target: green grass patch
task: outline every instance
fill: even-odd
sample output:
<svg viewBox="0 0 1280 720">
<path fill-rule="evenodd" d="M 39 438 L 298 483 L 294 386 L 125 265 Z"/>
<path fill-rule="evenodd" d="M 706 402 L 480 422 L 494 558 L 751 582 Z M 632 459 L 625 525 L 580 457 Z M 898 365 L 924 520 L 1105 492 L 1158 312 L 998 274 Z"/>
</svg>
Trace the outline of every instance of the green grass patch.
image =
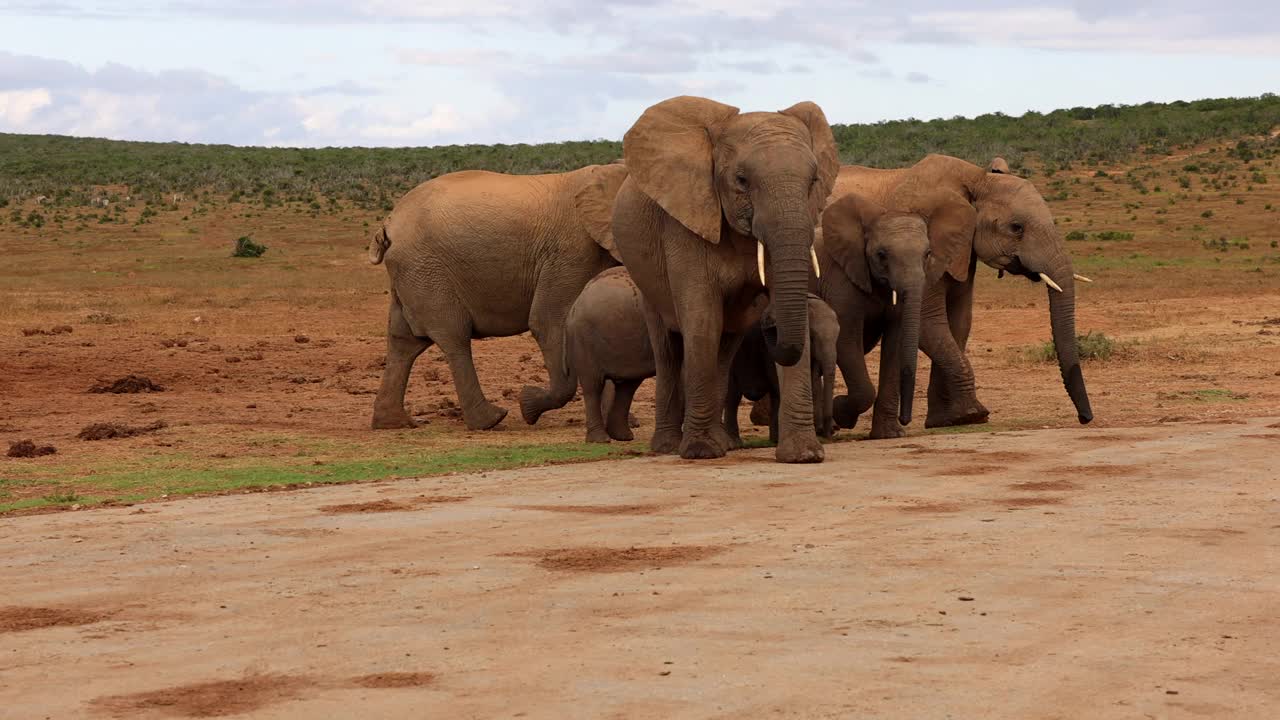
<svg viewBox="0 0 1280 720">
<path fill-rule="evenodd" d="M 1207 402 L 1214 403 L 1244 401 L 1250 397 L 1246 394 L 1236 392 L 1226 389 L 1211 388 L 1158 393 L 1158 397 L 1163 400 L 1173 400 L 1195 402 Z"/>
<path fill-rule="evenodd" d="M 0 479 L 0 488 L 7 490 L 57 484 L 58 493 L 0 503 L 0 512 L 77 503 L 85 506 L 107 502 L 136 502 L 160 497 L 228 492 L 295 485 L 344 483 L 516 468 L 627 457 L 647 448 L 633 443 L 628 446 L 576 443 L 543 445 L 482 446 L 439 452 L 425 449 L 418 454 L 327 462 L 310 460 L 315 454 L 301 451 L 289 457 L 249 457 L 222 461 L 171 455 L 150 458 L 117 467 L 98 467 L 91 472 L 73 467 L 42 464 L 21 470 L 5 468 L 8 479 Z"/>
</svg>

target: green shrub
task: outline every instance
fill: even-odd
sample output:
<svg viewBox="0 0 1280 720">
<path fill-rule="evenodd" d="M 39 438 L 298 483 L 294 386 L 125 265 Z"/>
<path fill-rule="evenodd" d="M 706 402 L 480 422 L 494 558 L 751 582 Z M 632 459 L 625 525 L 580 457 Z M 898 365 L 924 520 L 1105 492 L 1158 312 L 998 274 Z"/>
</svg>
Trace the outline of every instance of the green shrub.
<svg viewBox="0 0 1280 720">
<path fill-rule="evenodd" d="M 268 250 L 267 246 L 253 242 L 250 236 L 242 236 L 236 240 L 235 247 L 232 254 L 233 257 L 244 258 L 257 258 L 262 256 Z"/>
<path fill-rule="evenodd" d="M 1131 343 L 1120 341 L 1110 338 L 1101 332 L 1090 331 L 1084 335 L 1077 335 L 1076 339 L 1078 356 L 1082 360 L 1108 360 L 1114 357 L 1122 357 L 1130 351 Z M 1056 347 L 1051 339 L 1050 341 L 1029 348 L 1026 352 L 1029 358 L 1035 361 L 1046 362 L 1057 362 Z"/>
<path fill-rule="evenodd" d="M 1211 218 L 1215 215 L 1213 210 L 1206 210 L 1201 213 L 1201 217 L 1206 219 Z"/>
<path fill-rule="evenodd" d="M 1079 230 L 1074 230 L 1066 234 L 1065 240 L 1070 241 L 1082 241 L 1087 239 L 1087 233 Z"/>
<path fill-rule="evenodd" d="M 1134 232 L 1112 231 L 1108 230 L 1094 233 L 1095 240 L 1104 241 L 1128 241 L 1134 239 Z"/>
</svg>

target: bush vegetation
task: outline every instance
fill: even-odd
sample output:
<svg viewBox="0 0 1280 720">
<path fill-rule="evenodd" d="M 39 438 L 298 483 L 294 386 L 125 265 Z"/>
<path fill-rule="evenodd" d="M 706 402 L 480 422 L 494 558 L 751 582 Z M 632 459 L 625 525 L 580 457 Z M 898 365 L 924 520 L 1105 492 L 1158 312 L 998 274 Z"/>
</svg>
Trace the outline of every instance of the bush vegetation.
<svg viewBox="0 0 1280 720">
<path fill-rule="evenodd" d="M 1129 343 L 1113 339 L 1100 332 L 1091 331 L 1083 335 L 1076 336 L 1078 355 L 1081 360 L 1107 360 L 1124 355 L 1131 347 Z M 1056 348 L 1055 343 L 1051 340 L 1039 345 L 1034 346 L 1027 351 L 1028 356 L 1035 361 L 1046 362 L 1057 362 Z"/>
<path fill-rule="evenodd" d="M 128 142 L 58 136 L 0 134 L 0 208 L 11 199 L 25 200 L 44 195 L 57 206 L 88 206 L 104 200 L 171 207 L 180 199 L 209 202 L 211 195 L 267 206 L 295 203 L 308 212 L 320 212 L 318 196 L 368 209 L 389 209 L 394 199 L 422 181 L 460 169 L 478 169 L 524 174 L 563 171 L 595 163 L 608 163 L 622 156 L 621 142 L 602 140 L 533 145 L 462 145 L 410 148 L 262 148 L 199 144 Z M 1280 138 L 1263 139 L 1280 121 L 1280 97 L 1268 93 L 1259 97 L 1070 108 L 1047 113 L 1029 112 L 1019 117 L 996 113 L 970 118 L 889 121 L 872 124 L 832 126 L 843 162 L 885 167 L 904 167 L 933 152 L 954 155 L 984 165 L 997 155 L 1007 158 L 1013 168 L 1026 175 L 1025 159 L 1034 152 L 1048 174 L 1080 164 L 1118 163 L 1139 154 L 1160 155 L 1216 140 L 1243 137 L 1226 154 L 1245 162 L 1280 154 Z M 100 186 L 126 186 L 130 197 L 102 197 Z M 1140 179 L 1131 178 L 1136 188 L 1147 189 Z M 1188 164 L 1186 172 L 1201 170 Z"/>
</svg>

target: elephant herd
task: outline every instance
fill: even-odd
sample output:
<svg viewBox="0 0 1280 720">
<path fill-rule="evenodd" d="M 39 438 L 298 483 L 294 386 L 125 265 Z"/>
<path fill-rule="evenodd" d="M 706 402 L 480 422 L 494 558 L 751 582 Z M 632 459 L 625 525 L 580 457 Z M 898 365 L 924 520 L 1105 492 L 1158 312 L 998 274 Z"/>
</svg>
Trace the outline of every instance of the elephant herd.
<svg viewBox="0 0 1280 720">
<path fill-rule="evenodd" d="M 1075 275 L 1047 204 L 1031 182 L 1011 174 L 1000 157 L 985 168 L 949 156 L 929 155 L 909 168 L 886 170 L 839 163 L 835 141 L 822 109 L 808 101 L 777 112 L 748 112 L 703 98 L 680 96 L 649 107 L 625 134 L 622 161 L 558 174 L 519 176 L 477 171 L 452 172 L 419 185 L 402 198 L 370 241 L 370 260 L 385 264 L 391 283 L 385 372 L 374 404 L 373 428 L 413 427 L 403 399 L 413 361 L 435 343 L 449 363 L 466 426 L 473 429 L 493 428 L 508 412 L 486 399 L 472 363 L 471 339 L 531 332 L 543 354 L 550 387 L 523 387 L 519 408 L 526 423 L 568 403 L 582 382 L 588 440 L 631 439 L 628 406 L 639 383 L 656 375 L 654 452 L 715 459 L 737 446 L 738 398 L 772 398 L 771 435 L 781 462 L 818 462 L 824 458 L 818 435 L 854 426 L 860 414 L 871 410 L 871 438 L 900 437 L 911 420 L 918 351 L 931 357 L 926 427 L 986 422 L 988 411 L 976 397 L 974 372 L 964 352 L 971 326 L 976 262 L 1047 285 L 1052 332 L 1063 382 L 1082 424 L 1093 419 L 1075 345 Z M 882 346 L 878 385 L 871 382 L 864 356 L 878 344 Z M 833 399 L 834 366 L 838 366 L 849 394 Z"/>
</svg>

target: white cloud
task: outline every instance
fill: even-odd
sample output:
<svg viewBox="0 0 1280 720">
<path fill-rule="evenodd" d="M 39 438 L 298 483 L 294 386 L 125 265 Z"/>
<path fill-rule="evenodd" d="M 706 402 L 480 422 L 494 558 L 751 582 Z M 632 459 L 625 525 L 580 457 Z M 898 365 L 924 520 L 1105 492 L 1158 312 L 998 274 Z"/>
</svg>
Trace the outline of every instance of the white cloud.
<svg viewBox="0 0 1280 720">
<path fill-rule="evenodd" d="M 42 88 L 27 90 L 0 91 L 0 126 L 31 131 L 29 124 L 35 112 L 52 104 L 52 97 L 49 90 Z"/>
</svg>

